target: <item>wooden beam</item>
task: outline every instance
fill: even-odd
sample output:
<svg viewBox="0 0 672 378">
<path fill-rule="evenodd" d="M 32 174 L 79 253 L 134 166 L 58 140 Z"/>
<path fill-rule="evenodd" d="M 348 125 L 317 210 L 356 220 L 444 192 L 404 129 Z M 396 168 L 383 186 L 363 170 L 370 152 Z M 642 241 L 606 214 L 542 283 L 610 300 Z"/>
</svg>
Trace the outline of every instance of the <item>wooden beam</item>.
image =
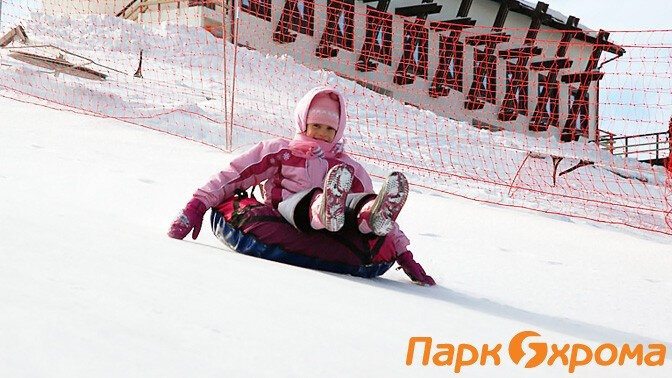
<svg viewBox="0 0 672 378">
<path fill-rule="evenodd" d="M 462 0 L 457 14 L 457 17 L 467 17 L 471 7 L 473 0 Z"/>
<path fill-rule="evenodd" d="M 441 21 L 432 21 L 429 26 L 433 31 L 439 32 L 451 30 L 460 30 L 474 26 L 477 21 L 470 18 L 460 18 L 458 19 L 449 20 Z"/>
<path fill-rule="evenodd" d="M 494 22 L 492 27 L 499 29 L 503 28 L 504 25 L 509 12 L 510 2 L 509 0 L 504 0 L 500 2 L 500 6 Z"/>
<path fill-rule="evenodd" d="M 563 83 L 589 82 L 594 81 L 601 80 L 604 75 L 604 72 L 594 71 L 585 72 L 575 73 L 560 76 Z"/>
<path fill-rule="evenodd" d="M 533 9 L 528 5 L 516 0 L 510 8 L 510 11 L 525 15 L 531 18 L 537 9 Z M 556 19 L 552 17 L 546 17 L 542 19 L 542 24 L 549 26 L 558 30 L 564 30 L 575 29 L 576 27 L 568 26 L 567 23 L 560 22 Z M 580 28 L 574 37 L 580 40 L 592 44 L 596 43 L 596 37 L 589 35 Z M 623 55 L 625 51 L 622 47 L 609 42 L 604 45 L 604 51 L 619 55 Z M 468 6 L 466 9 L 466 13 L 462 14 L 458 12 L 458 17 L 466 17 L 468 13 Z M 463 4 L 467 2 L 471 5 L 472 0 L 462 0 L 461 9 Z M 499 3 L 504 0 L 490 0 Z M 540 5 L 537 2 L 537 7 Z"/>
<path fill-rule="evenodd" d="M 579 20 L 581 20 L 577 17 L 570 15 L 567 20 L 565 24 L 571 28 L 578 28 Z"/>
<path fill-rule="evenodd" d="M 556 57 L 562 57 L 566 55 L 568 46 L 571 41 L 580 31 L 577 27 L 579 19 L 573 16 L 569 16 L 566 23 L 567 28 L 565 30 L 562 34 L 561 40 L 556 51 Z"/>
<path fill-rule="evenodd" d="M 492 43 L 505 43 L 509 41 L 511 36 L 505 33 L 495 33 L 491 34 L 487 34 L 467 37 L 465 40 L 465 43 L 475 46 L 487 44 Z"/>
<path fill-rule="evenodd" d="M 376 8 L 376 9 L 380 11 L 386 12 L 388 11 L 391 0 L 379 0 L 378 4 Z"/>
<path fill-rule="evenodd" d="M 525 58 L 529 58 L 535 56 L 541 55 L 542 49 L 538 47 L 534 46 L 527 46 L 520 48 L 516 48 L 505 50 L 500 50 L 498 53 L 499 57 L 503 59 Z"/>
<path fill-rule="evenodd" d="M 422 4 L 410 6 L 400 7 L 395 8 L 395 14 L 401 16 L 416 17 L 426 19 L 427 15 L 432 14 L 440 13 L 443 6 L 435 3 L 429 3 L 427 4 Z"/>
<path fill-rule="evenodd" d="M 608 43 L 608 38 L 610 33 L 603 30 L 599 30 L 596 43 L 594 47 L 590 58 L 586 66 L 585 71 L 592 71 L 596 69 L 600 57 L 605 45 Z"/>
<path fill-rule="evenodd" d="M 570 68 L 572 64 L 572 61 L 566 58 L 561 58 L 559 59 L 555 59 L 542 61 L 538 62 L 534 62 L 530 64 L 530 69 L 533 70 L 545 71 L 546 70 L 557 70 Z"/>
<path fill-rule="evenodd" d="M 137 0 L 131 0 L 128 4 L 121 9 L 116 15 L 118 17 L 126 18 L 126 16 L 125 14 L 127 10 L 137 2 Z"/>
<path fill-rule="evenodd" d="M 549 6 L 549 4 L 539 1 L 535 7 L 533 19 L 540 18 L 544 16 L 546 16 Z"/>
<path fill-rule="evenodd" d="M 537 39 L 538 33 L 543 21 L 547 18 L 550 17 L 547 13 L 549 5 L 542 2 L 538 2 L 534 12 L 531 16 L 532 21 L 531 22 L 527 32 L 524 44 L 532 45 Z"/>
</svg>

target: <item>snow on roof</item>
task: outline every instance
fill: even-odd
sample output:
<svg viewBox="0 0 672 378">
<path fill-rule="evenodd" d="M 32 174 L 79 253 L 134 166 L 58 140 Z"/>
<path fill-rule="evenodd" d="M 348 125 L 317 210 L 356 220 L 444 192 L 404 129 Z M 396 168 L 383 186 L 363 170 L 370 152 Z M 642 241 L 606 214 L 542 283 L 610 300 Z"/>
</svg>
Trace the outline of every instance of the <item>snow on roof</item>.
<svg viewBox="0 0 672 378">
<path fill-rule="evenodd" d="M 549 8 L 547 14 L 560 23 L 566 23 L 569 17 L 558 11 L 551 9 L 549 4 Z M 596 36 L 595 30 L 583 24 L 579 23 L 578 27 L 583 30 L 588 34 L 594 37 Z M 524 0 L 517 0 L 523 6 L 525 6 L 532 10 L 534 10 L 538 2 L 532 2 Z"/>
</svg>

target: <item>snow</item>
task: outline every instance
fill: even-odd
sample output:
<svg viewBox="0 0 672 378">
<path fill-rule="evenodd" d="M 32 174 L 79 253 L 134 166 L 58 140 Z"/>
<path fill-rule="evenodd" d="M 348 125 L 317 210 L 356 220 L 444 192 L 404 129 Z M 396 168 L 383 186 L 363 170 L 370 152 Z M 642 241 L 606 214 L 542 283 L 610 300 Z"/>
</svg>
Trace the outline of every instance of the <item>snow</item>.
<svg viewBox="0 0 672 378">
<path fill-rule="evenodd" d="M 670 208 L 665 169 L 613 155 L 590 142 L 560 143 L 555 138 L 533 137 L 507 131 L 494 133 L 440 117 L 430 112 L 407 106 L 326 71 L 313 71 L 296 63 L 290 56 L 272 57 L 239 47 L 235 58 L 230 44 L 225 55 L 221 43 L 204 30 L 166 24 L 155 27 L 107 16 L 52 17 L 36 13 L 33 20 L 25 24 L 27 35 L 37 45 L 52 45 L 91 59 L 99 64 L 89 66 L 109 74 L 106 82 L 87 82 L 62 75 L 58 76 L 3 56 L 2 61 L 11 65 L 4 70 L 0 88 L 86 113 L 156 129 L 197 141 L 221 147 L 230 139 L 234 148 L 244 149 L 264 138 L 293 135 L 293 109 L 299 98 L 315 85 L 329 85 L 343 92 L 346 99 L 349 129 L 345 134 L 347 150 L 361 161 L 371 173 L 380 177 L 395 169 L 403 169 L 410 182 L 465 198 L 631 226 L 672 234 L 664 215 Z M 232 132 L 222 126 L 232 120 L 223 113 L 224 61 L 227 68 L 227 89 L 232 87 L 234 59 L 236 63 L 235 99 L 229 94 L 227 101 L 235 101 Z M 593 161 L 593 165 L 558 177 L 558 185 L 553 184 L 553 156 L 563 157 L 557 172 L 571 168 L 582 160 Z M 48 47 L 21 47 L 22 51 L 56 56 L 63 51 Z M 132 77 L 138 65 L 140 49 L 144 52 L 142 81 Z"/>
<path fill-rule="evenodd" d="M 549 343 L 599 345 L 665 343 L 670 349 L 672 337 L 672 239 L 668 236 L 562 216 L 491 205 L 433 191 L 414 184 L 398 222 L 409 237 L 414 256 L 437 281 L 436 288 L 414 286 L 401 271 L 393 270 L 373 280 L 306 270 L 229 252 L 211 233 L 207 221 L 198 239 L 173 240 L 166 236 L 168 226 L 196 189 L 236 155 L 202 144 L 218 137 L 205 117 L 218 118 L 216 101 L 195 102 L 163 83 L 122 81 L 100 84 L 63 76 L 56 77 L 3 58 L 11 66 L 0 70 L 0 194 L 6 199 L 0 203 L 0 375 L 4 377 L 119 377 L 238 377 L 447 376 L 454 368 L 405 364 L 409 337 L 430 335 L 436 343 L 503 344 L 500 364 L 465 366 L 461 376 L 567 376 L 567 367 L 559 364 L 528 369 L 513 364 L 505 351 L 511 337 L 524 330 L 535 330 Z M 663 367 L 636 366 L 632 361 L 603 368 L 594 363 L 578 368 L 574 376 L 672 377 L 672 362 L 668 354 Z M 514 147 L 565 148 L 540 141 L 523 141 L 451 125 L 475 144 L 461 148 L 480 149 L 479 141 L 497 139 Z M 147 30 L 154 40 L 125 30 L 137 26 L 124 24 L 118 33 L 160 43 L 163 30 Z M 505 174 L 494 161 L 467 173 Z M 364 151 L 365 135 L 352 134 L 348 148 Z M 60 105 L 38 99 L 49 94 L 80 103 Z M 253 129 L 237 133 L 238 143 L 260 137 Z M 287 107 L 304 88 L 303 83 L 287 91 Z M 397 117 L 417 116 L 418 110 L 397 106 Z M 164 111 L 181 110 L 176 118 L 148 118 Z M 96 42 L 72 37 L 69 48 Z M 470 187 L 473 192 L 491 193 L 502 188 Z M 376 144 L 372 147 L 391 155 L 398 149 Z M 371 109 L 384 100 L 367 93 Z M 116 51 L 131 62 L 131 52 L 118 45 Z M 653 190 L 637 180 L 626 188 Z M 197 127 L 173 129 L 175 120 Z M 363 118 L 358 118 L 375 135 L 380 132 Z M 245 113 L 245 90 L 238 100 Z M 267 57 L 269 67 L 283 61 Z M 121 110 L 138 112 L 132 120 Z M 164 128 L 162 132 L 129 124 Z M 286 109 L 278 108 L 277 117 L 285 117 Z M 266 59 L 245 54 L 241 59 Z M 150 105 L 152 92 L 161 96 Z M 458 185 L 446 181 L 444 190 Z M 510 150 L 496 157 L 512 157 Z M 388 168 L 368 166 L 382 173 Z M 203 90 L 217 92 L 216 84 Z M 520 180 L 532 173 L 522 170 Z M 655 183 L 660 177 L 647 173 Z"/>
</svg>

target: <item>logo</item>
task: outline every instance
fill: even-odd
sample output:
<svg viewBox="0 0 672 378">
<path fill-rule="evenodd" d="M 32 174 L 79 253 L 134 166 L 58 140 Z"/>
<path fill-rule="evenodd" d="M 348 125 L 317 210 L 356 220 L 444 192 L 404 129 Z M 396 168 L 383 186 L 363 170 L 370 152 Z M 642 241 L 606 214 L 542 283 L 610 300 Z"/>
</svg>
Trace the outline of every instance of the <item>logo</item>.
<svg viewBox="0 0 672 378">
<path fill-rule="evenodd" d="M 523 331 L 514 336 L 509 343 L 509 355 L 511 359 L 515 364 L 519 364 L 522 359 L 525 355 L 523 348 L 523 343 L 526 338 L 533 336 L 539 337 L 541 335 L 533 331 Z M 539 366 L 546 358 L 548 351 L 548 345 L 545 343 L 530 343 L 529 346 L 535 353 L 529 361 L 525 364 L 525 368 L 531 368 Z"/>
<path fill-rule="evenodd" d="M 599 366 L 626 365 L 664 366 L 666 350 L 665 344 L 632 345 L 628 344 L 617 345 L 610 343 L 601 344 L 594 349 L 585 344 L 551 344 L 544 342 L 542 336 L 538 332 L 526 330 L 518 333 L 511 338 L 508 344 L 508 356 L 513 363 L 526 369 L 539 368 L 544 364 L 548 366 L 559 365 L 566 366 L 569 373 L 574 373 L 577 368 L 593 363 Z M 431 363 L 436 366 L 453 366 L 455 373 L 460 373 L 464 367 L 478 364 L 482 366 L 489 365 L 500 366 L 501 360 L 499 352 L 502 348 L 502 344 L 484 344 L 479 346 L 465 343 L 440 343 L 434 344 L 432 337 L 410 337 L 406 357 L 406 366 L 412 365 L 417 351 L 422 351 L 421 365 L 427 366 Z"/>
</svg>

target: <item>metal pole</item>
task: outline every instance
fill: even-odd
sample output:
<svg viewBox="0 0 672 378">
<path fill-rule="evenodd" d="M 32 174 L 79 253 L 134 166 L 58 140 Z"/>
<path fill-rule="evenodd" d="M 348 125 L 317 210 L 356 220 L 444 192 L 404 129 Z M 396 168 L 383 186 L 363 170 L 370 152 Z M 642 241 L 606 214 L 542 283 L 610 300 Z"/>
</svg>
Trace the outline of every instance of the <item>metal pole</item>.
<svg viewBox="0 0 672 378">
<path fill-rule="evenodd" d="M 233 149 L 232 136 L 234 125 L 234 110 L 236 83 L 237 56 L 238 44 L 239 17 L 238 10 L 238 6 L 237 1 L 233 0 L 232 4 L 234 15 L 234 19 L 233 26 L 235 27 L 233 35 L 234 51 L 232 73 L 232 79 L 230 115 L 230 125 L 228 129 L 227 138 L 227 144 L 229 147 L 229 151 Z"/>
<path fill-rule="evenodd" d="M 3 0 L 0 0 L 0 38 L 2 35 L 2 8 Z M 0 67 L 2 64 L 2 56 L 0 53 Z"/>
<path fill-rule="evenodd" d="M 225 135 L 225 150 L 229 151 L 230 149 L 226 135 L 228 135 L 228 127 L 229 127 L 227 111 L 228 111 L 227 100 L 227 64 L 226 60 L 227 58 L 226 54 L 227 46 L 226 47 L 228 35 L 227 30 L 226 18 L 229 12 L 229 0 L 222 0 L 222 32 L 223 54 L 223 106 Z"/>
<path fill-rule="evenodd" d="M 670 176 L 672 176 L 672 117 L 671 115 L 669 123 L 668 138 L 668 146 L 667 169 Z"/>
</svg>

